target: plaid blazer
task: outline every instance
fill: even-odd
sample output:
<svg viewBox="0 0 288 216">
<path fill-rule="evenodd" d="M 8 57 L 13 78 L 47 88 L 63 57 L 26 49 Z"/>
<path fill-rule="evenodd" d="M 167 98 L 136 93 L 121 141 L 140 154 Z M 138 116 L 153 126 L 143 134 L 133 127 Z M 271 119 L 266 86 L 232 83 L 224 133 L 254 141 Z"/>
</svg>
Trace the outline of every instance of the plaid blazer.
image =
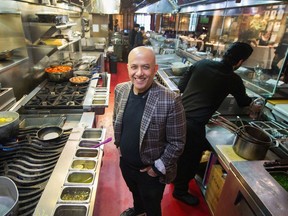
<svg viewBox="0 0 288 216">
<path fill-rule="evenodd" d="M 186 124 L 184 108 L 183 108 L 180 95 L 179 95 L 160 85 L 155 82 L 154 81 L 149 92 L 141 122 L 140 131 L 139 147 L 140 151 L 140 156 L 143 163 L 148 166 L 154 164 L 158 170 L 166 174 L 160 177 L 160 182 L 165 183 L 169 183 L 173 181 L 176 175 L 177 170 L 177 160 L 182 153 L 184 149 L 186 133 Z M 132 85 L 131 81 L 119 84 L 115 88 L 115 93 L 113 119 L 115 145 L 119 148 L 121 134 L 123 113 L 127 102 Z"/>
</svg>

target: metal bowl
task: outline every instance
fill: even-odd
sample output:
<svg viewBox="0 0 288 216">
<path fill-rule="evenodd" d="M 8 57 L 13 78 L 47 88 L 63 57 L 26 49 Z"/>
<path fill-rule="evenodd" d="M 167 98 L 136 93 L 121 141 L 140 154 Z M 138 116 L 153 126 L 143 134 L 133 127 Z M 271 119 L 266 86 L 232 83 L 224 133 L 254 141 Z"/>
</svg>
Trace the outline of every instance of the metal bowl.
<svg viewBox="0 0 288 216">
<path fill-rule="evenodd" d="M 7 139 L 13 136 L 14 135 L 16 135 L 19 128 L 19 122 L 20 124 L 19 115 L 17 112 L 9 111 L 3 111 L 1 112 L 0 113 L 0 140 Z"/>
</svg>

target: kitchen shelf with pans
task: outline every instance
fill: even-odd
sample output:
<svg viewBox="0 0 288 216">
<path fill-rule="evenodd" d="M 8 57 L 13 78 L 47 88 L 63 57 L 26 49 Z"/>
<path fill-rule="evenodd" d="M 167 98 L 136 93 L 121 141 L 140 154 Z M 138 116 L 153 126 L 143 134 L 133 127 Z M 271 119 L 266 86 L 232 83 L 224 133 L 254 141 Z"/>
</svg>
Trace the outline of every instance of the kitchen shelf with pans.
<svg viewBox="0 0 288 216">
<path fill-rule="evenodd" d="M 52 36 L 53 34 L 62 29 L 67 29 L 77 25 L 76 23 L 67 23 L 63 24 L 49 23 L 31 22 L 27 22 L 25 25 L 29 27 L 31 34 L 31 40 L 32 44 L 37 44 L 38 40 L 42 38 L 47 38 Z"/>
<path fill-rule="evenodd" d="M 59 46 L 53 45 L 31 45 L 27 46 L 29 52 L 31 52 L 32 57 L 35 64 L 40 61 L 43 57 L 48 56 L 48 57 L 55 53 L 56 52 L 64 49 L 70 45 L 75 44 L 73 43 L 79 42 L 79 44 L 81 40 L 80 36 L 79 38 L 76 38 L 73 40 Z"/>
</svg>

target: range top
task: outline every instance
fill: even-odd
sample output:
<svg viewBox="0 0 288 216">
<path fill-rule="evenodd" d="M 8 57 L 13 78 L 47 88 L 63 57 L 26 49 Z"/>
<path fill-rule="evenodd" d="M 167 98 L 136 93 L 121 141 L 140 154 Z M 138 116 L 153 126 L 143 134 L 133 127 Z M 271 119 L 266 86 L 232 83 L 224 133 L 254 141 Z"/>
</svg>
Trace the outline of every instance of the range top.
<svg viewBox="0 0 288 216">
<path fill-rule="evenodd" d="M 27 109 L 48 109 L 59 109 L 63 108 L 72 109 L 81 109 L 86 95 L 87 90 L 89 86 L 89 83 L 78 85 L 73 84 L 69 82 L 58 83 L 52 82 L 47 82 L 39 91 L 36 95 L 23 106 Z"/>
</svg>

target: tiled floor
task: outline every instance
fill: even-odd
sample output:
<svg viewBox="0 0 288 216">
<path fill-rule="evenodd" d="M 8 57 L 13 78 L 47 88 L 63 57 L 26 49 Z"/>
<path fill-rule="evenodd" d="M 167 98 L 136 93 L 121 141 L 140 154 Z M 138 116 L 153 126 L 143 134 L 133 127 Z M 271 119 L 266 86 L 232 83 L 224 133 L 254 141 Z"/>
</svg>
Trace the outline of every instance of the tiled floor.
<svg viewBox="0 0 288 216">
<path fill-rule="evenodd" d="M 119 161 L 118 153 L 112 141 L 111 143 L 105 145 L 103 161 L 103 166 L 102 166 L 99 180 L 98 187 L 94 209 L 94 216 L 117 216 L 126 209 L 133 206 L 131 195 L 123 179 L 118 165 Z M 190 191 L 194 194 L 200 197 L 200 205 L 196 207 L 192 207 L 178 201 L 172 197 L 173 185 L 171 184 L 166 186 L 162 203 L 162 216 L 210 216 L 210 213 L 206 203 L 202 196 L 199 188 L 194 181 L 191 181 L 190 186 Z M 111 92 L 109 106 L 105 111 L 105 114 L 98 117 L 97 127 L 102 127 L 107 128 L 107 133 L 106 137 L 113 137 L 112 121 L 113 105 L 114 93 L 113 93 L 115 85 L 120 82 L 128 80 L 127 72 L 125 63 L 118 63 L 117 68 L 117 74 L 111 74 Z"/>
</svg>

